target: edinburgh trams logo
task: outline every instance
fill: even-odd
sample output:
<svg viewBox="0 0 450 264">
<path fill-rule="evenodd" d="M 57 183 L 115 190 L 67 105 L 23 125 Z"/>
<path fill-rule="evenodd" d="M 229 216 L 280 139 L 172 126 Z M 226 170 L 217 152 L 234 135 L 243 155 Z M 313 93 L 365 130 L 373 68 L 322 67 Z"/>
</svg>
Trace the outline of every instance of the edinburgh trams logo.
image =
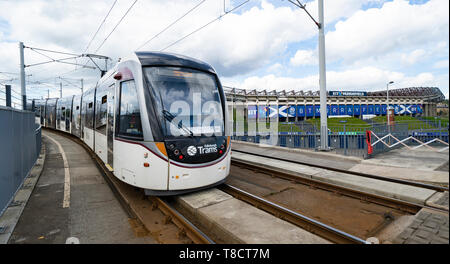
<svg viewBox="0 0 450 264">
<path fill-rule="evenodd" d="M 192 156 L 196 155 L 197 151 L 197 148 L 194 146 L 189 146 L 187 149 L 187 154 L 190 156 Z"/>
</svg>

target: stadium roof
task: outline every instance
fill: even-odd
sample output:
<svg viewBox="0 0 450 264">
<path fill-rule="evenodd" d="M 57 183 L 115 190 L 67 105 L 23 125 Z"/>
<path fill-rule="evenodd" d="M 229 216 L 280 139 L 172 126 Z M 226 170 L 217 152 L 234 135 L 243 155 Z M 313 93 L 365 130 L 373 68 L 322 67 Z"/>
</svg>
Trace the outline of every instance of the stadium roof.
<svg viewBox="0 0 450 264">
<path fill-rule="evenodd" d="M 234 95 L 241 96 L 257 96 L 290 97 L 320 97 L 320 91 L 297 91 L 293 90 L 289 91 L 283 90 L 279 91 L 275 90 L 270 91 L 264 90 L 258 90 L 254 89 L 252 90 L 235 88 L 226 86 L 224 86 L 224 90 L 226 94 L 230 96 Z M 406 88 L 393 89 L 389 90 L 389 96 L 396 97 L 418 97 L 422 99 L 429 101 L 439 102 L 445 100 L 444 94 L 436 87 L 410 87 Z M 383 91 L 367 92 L 367 96 L 380 97 L 386 97 L 386 90 L 381 90 Z"/>
</svg>

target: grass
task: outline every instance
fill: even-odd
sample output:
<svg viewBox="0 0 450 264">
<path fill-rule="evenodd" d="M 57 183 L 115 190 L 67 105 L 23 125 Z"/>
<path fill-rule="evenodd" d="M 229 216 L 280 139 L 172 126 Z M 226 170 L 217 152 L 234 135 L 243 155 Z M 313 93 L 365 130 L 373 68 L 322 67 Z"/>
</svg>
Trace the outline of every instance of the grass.
<svg viewBox="0 0 450 264">
<path fill-rule="evenodd" d="M 363 132 L 372 125 L 358 118 L 352 117 L 344 117 L 342 118 L 328 118 L 327 122 L 329 130 L 332 132 L 344 132 L 344 124 L 346 132 Z M 437 129 L 432 125 L 413 117 L 407 116 L 395 116 L 395 122 L 398 124 L 408 124 L 408 130 L 427 129 Z M 306 127 L 304 131 L 298 126 L 294 124 L 284 123 L 278 123 L 278 132 L 300 132 L 311 131 Z M 270 132 L 270 123 L 262 122 L 257 122 L 257 132 Z M 320 128 L 320 118 L 316 118 L 314 119 L 308 119 L 306 122 L 314 126 L 319 132 Z M 384 124 L 387 122 L 386 116 L 378 116 L 371 119 L 373 122 Z M 448 124 L 448 118 L 438 118 L 435 120 L 441 120 L 441 126 L 445 128 Z M 242 122 L 244 126 L 244 131 L 248 133 L 248 122 Z M 427 120 L 434 121 L 434 117 L 428 117 Z M 347 121 L 344 123 L 340 121 Z"/>
<path fill-rule="evenodd" d="M 371 125 L 362 120 L 358 118 L 352 117 L 344 117 L 342 118 L 328 118 L 327 121 L 328 128 L 333 132 L 338 132 L 343 131 L 345 124 L 345 129 L 350 132 L 363 131 Z M 306 121 L 312 124 L 317 128 L 320 129 L 320 118 L 315 118 L 317 119 L 309 119 Z"/>
<path fill-rule="evenodd" d="M 299 127 L 293 124 L 278 123 L 278 132 L 303 132 Z M 262 132 L 269 132 L 270 130 L 270 123 L 263 122 L 259 122 L 255 124 L 257 125 L 257 131 Z M 248 124 L 246 121 L 244 124 L 244 131 L 247 132 L 248 132 Z"/>
<path fill-rule="evenodd" d="M 394 122 L 398 124 L 408 124 L 408 128 L 409 130 L 422 129 L 431 129 L 436 128 L 431 125 L 414 117 L 408 116 L 395 116 L 394 118 Z M 374 120 L 372 121 L 379 123 L 387 123 L 387 120 L 386 116 L 378 116 L 371 119 Z"/>
</svg>

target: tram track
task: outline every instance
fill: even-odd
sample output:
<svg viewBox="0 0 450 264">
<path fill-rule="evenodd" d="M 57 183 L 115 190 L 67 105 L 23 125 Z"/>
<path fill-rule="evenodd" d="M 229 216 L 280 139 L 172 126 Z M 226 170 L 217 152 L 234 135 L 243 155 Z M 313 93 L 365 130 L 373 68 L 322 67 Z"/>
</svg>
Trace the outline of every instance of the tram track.
<svg viewBox="0 0 450 264">
<path fill-rule="evenodd" d="M 370 237 L 381 235 L 388 226 L 395 220 L 403 216 L 414 215 L 422 209 L 448 215 L 448 210 L 410 202 L 365 192 L 302 176 L 298 174 L 243 160 L 232 159 L 232 169 L 227 183 L 232 184 L 218 187 L 223 191 L 254 206 L 335 243 L 361 243 Z M 333 212 L 313 206 L 314 205 L 321 207 L 325 206 L 339 208 Z M 356 216 L 358 212 L 362 218 L 357 217 L 351 218 L 350 215 Z M 332 205 L 328 205 L 329 201 L 333 201 Z M 302 203 L 302 199 L 308 200 Z M 298 193 L 303 193 L 299 197 Z"/>
<path fill-rule="evenodd" d="M 343 195 L 358 199 L 365 202 L 374 203 L 378 204 L 398 210 L 411 214 L 417 213 L 420 209 L 424 208 L 443 213 L 448 213 L 448 211 L 440 208 L 432 207 L 426 205 L 414 203 L 388 197 L 365 192 L 322 181 L 300 176 L 296 174 L 283 171 L 267 167 L 263 165 L 257 165 L 253 163 L 240 160 L 232 160 L 232 165 L 262 173 L 267 174 L 273 177 L 276 177 L 297 183 L 306 185 L 312 188 L 322 189 L 328 191 L 341 195 Z"/>
<path fill-rule="evenodd" d="M 246 202 L 258 208 L 274 215 L 281 219 L 289 222 L 308 231 L 335 243 L 342 244 L 366 244 L 365 240 L 352 235 L 311 218 L 277 204 L 228 184 L 221 184 L 218 188 L 236 198 Z"/>
<path fill-rule="evenodd" d="M 323 165 L 309 163 L 295 160 L 291 160 L 283 158 L 270 156 L 265 155 L 252 152 L 244 151 L 242 150 L 232 149 L 233 152 L 237 152 L 239 153 L 251 155 L 264 158 L 267 158 L 279 161 L 288 162 L 294 164 L 323 169 L 331 171 L 343 173 L 357 176 L 379 180 L 387 182 L 391 182 L 396 183 L 428 189 L 441 192 L 449 191 L 449 188 L 447 187 L 424 183 L 406 180 L 389 178 L 371 174 L 361 172 L 357 172 Z"/>
<path fill-rule="evenodd" d="M 92 150 L 80 139 L 73 136 L 59 131 L 51 130 L 44 128 L 46 130 L 69 139 L 83 147 L 89 154 L 102 174 L 105 180 L 120 203 L 132 221 L 144 226 L 147 231 L 160 243 L 179 243 L 183 244 L 187 243 L 202 244 L 214 244 L 215 242 L 193 224 L 163 198 L 155 196 L 147 196 L 142 192 L 131 186 L 125 184 L 116 179 L 112 173 Z M 162 215 L 154 215 L 157 209 Z M 175 227 L 168 226 L 173 224 Z M 163 229 L 160 225 L 164 225 Z M 177 229 L 175 233 L 174 229 Z"/>
</svg>

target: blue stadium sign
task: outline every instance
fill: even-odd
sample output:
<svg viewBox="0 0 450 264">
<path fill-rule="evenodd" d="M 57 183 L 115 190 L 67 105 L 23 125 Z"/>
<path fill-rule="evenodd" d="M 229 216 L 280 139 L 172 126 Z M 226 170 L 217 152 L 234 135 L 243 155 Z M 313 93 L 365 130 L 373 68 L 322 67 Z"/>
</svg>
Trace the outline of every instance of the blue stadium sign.
<svg viewBox="0 0 450 264">
<path fill-rule="evenodd" d="M 331 114 L 329 115 L 336 116 L 334 115 L 339 115 L 339 110 L 338 105 L 332 105 L 331 108 Z"/>
<path fill-rule="evenodd" d="M 367 96 L 367 92 L 359 91 L 329 91 L 329 96 Z"/>
<path fill-rule="evenodd" d="M 303 105 L 298 105 L 297 108 L 297 116 L 300 117 L 304 117 L 305 115 L 305 106 Z"/>
<path fill-rule="evenodd" d="M 306 116 L 309 117 L 313 117 L 314 115 L 314 106 L 312 105 L 307 105 L 306 108 Z"/>
<path fill-rule="evenodd" d="M 257 117 L 257 111 L 258 113 L 257 106 L 255 105 L 249 105 L 248 108 L 248 118 L 251 119 L 256 119 Z"/>
<path fill-rule="evenodd" d="M 279 110 L 278 111 L 279 117 L 295 117 L 296 115 L 296 108 L 294 106 L 290 106 L 284 105 L 283 106 L 279 106 Z"/>
<path fill-rule="evenodd" d="M 355 104 L 357 105 L 354 105 L 354 114 L 358 116 L 360 115 L 360 110 L 361 108 L 359 104 Z"/>
</svg>

